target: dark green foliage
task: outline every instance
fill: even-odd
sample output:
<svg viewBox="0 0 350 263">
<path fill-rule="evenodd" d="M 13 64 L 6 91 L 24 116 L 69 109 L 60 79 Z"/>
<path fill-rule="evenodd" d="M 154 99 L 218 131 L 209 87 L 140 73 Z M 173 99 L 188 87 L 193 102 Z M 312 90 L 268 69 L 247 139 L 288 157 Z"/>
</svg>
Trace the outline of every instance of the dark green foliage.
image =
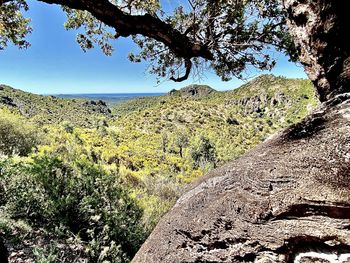
<svg viewBox="0 0 350 263">
<path fill-rule="evenodd" d="M 27 34 L 31 33 L 32 29 L 29 25 L 30 19 L 24 18 L 21 12 L 22 10 L 28 11 L 28 4 L 23 0 L 16 0 L 9 3 L 5 5 L 2 5 L 2 0 L 0 0 L 0 51 L 7 47 L 9 43 L 11 43 L 16 46 L 20 48 L 27 48 L 30 44 L 25 40 Z"/>
<path fill-rule="evenodd" d="M 165 21 L 180 32 L 188 36 L 190 40 L 210 50 L 212 59 L 208 59 L 203 56 L 190 58 L 194 77 L 200 76 L 207 68 L 211 68 L 224 82 L 234 77 L 242 77 L 251 66 L 260 69 L 271 69 L 276 63 L 268 50 L 274 48 L 288 54 L 292 60 L 296 60 L 298 53 L 288 32 L 286 24 L 284 11 L 279 1 L 272 0 L 224 1 L 216 1 L 190 0 L 188 9 L 181 5 L 174 8 L 173 13 L 165 17 Z M 144 60 L 150 62 L 149 72 L 163 78 L 181 79 L 188 67 L 188 60 L 175 53 L 167 46 L 153 39 L 138 35 L 133 40 L 142 50 L 137 54 L 129 54 L 130 61 L 137 62 Z"/>
<path fill-rule="evenodd" d="M 191 150 L 191 156 L 194 162 L 194 166 L 197 168 L 198 167 L 204 167 L 208 165 L 208 164 L 213 166 L 214 167 L 216 166 L 217 160 L 215 145 L 207 138 L 203 136 L 200 136 L 199 140 L 197 141 Z"/>
</svg>

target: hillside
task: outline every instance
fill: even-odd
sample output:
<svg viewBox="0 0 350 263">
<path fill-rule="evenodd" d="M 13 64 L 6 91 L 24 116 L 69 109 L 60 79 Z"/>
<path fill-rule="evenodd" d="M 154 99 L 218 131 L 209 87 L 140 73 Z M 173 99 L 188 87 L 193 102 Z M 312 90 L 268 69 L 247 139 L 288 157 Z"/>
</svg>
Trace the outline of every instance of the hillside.
<svg viewBox="0 0 350 263">
<path fill-rule="evenodd" d="M 83 125 L 91 125 L 97 118 L 110 116 L 110 111 L 106 104 L 102 101 L 93 101 L 70 99 L 63 99 L 52 96 L 45 96 L 33 94 L 9 87 L 5 85 L 0 85 L 0 107 L 5 107 L 20 113 L 22 115 L 39 123 L 59 123 L 63 121 L 68 121 L 74 124 Z"/>
<path fill-rule="evenodd" d="M 169 134 L 173 136 L 183 130 L 192 135 L 192 140 L 202 132 L 217 146 L 219 161 L 221 163 L 235 158 L 281 128 L 286 127 L 304 117 L 318 102 L 314 95 L 312 87 L 309 81 L 300 79 L 289 79 L 268 75 L 264 75 L 250 82 L 235 90 L 226 92 L 217 92 L 201 97 L 186 97 L 166 96 L 154 98 L 142 98 L 126 102 L 113 108 L 113 112 L 119 117 L 114 125 L 128 129 L 135 129 L 144 134 Z"/>
<path fill-rule="evenodd" d="M 5 245 L 16 252 L 10 261 L 31 259 L 35 262 L 41 258 L 50 256 L 62 259 L 70 255 L 69 261 L 78 258 L 93 262 L 117 258 L 124 262 L 128 262 L 157 223 L 162 215 L 168 211 L 189 184 L 213 169 L 237 158 L 281 129 L 300 120 L 318 103 L 309 80 L 289 79 L 264 75 L 235 90 L 226 92 L 212 92 L 203 96 L 167 96 L 140 98 L 121 103 L 112 109 L 111 115 L 94 111 L 84 107 L 75 109 L 87 102 L 65 100 L 28 94 L 3 87 L 2 94 L 4 108 L 0 110 L 0 232 L 5 238 Z M 83 127 L 80 121 L 97 116 L 99 120 L 95 123 L 84 122 Z M 52 121 L 57 114 L 62 122 Z M 17 232 L 25 242 L 20 241 Z M 24 108 L 19 107 L 24 100 Z M 51 247 L 52 239 L 56 245 Z"/>
<path fill-rule="evenodd" d="M 350 162 L 348 155 L 350 148 L 349 134 L 350 130 L 350 94 L 341 94 L 319 106 L 314 112 L 297 124 L 291 126 L 236 160 L 210 172 L 191 185 L 186 193 L 181 196 L 170 212 L 165 215 L 134 258 L 132 263 L 148 263 L 165 262 L 169 263 L 200 262 L 230 263 L 253 262 L 272 262 L 276 263 L 297 262 L 311 263 L 316 262 L 350 262 L 350 235 L 349 230 L 350 208 L 349 182 Z"/>
</svg>

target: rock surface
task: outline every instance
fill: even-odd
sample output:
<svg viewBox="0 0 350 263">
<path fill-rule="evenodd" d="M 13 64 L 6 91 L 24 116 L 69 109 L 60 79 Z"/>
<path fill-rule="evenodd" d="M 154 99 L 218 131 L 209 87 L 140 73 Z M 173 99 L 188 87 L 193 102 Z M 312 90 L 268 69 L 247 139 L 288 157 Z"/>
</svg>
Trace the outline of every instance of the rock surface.
<svg viewBox="0 0 350 263">
<path fill-rule="evenodd" d="M 290 127 L 259 146 L 242 157 L 210 173 L 191 186 L 186 194 L 181 197 L 173 208 L 160 222 L 135 257 L 133 263 L 141 263 L 164 262 L 168 263 L 195 262 L 333 262 L 350 262 L 350 94 L 342 94 L 323 104 L 311 115 L 300 123 Z"/>
</svg>

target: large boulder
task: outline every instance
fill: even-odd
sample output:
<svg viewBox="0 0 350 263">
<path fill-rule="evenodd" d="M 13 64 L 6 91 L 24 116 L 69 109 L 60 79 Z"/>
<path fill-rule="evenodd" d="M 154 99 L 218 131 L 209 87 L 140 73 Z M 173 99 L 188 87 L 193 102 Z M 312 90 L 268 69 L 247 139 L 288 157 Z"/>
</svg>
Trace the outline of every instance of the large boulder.
<svg viewBox="0 0 350 263">
<path fill-rule="evenodd" d="M 350 94 L 341 94 L 323 104 L 312 114 L 300 123 L 292 126 L 262 144 L 239 159 L 211 172 L 192 185 L 171 210 L 160 222 L 132 261 L 136 263 L 227 262 L 350 262 Z"/>
</svg>

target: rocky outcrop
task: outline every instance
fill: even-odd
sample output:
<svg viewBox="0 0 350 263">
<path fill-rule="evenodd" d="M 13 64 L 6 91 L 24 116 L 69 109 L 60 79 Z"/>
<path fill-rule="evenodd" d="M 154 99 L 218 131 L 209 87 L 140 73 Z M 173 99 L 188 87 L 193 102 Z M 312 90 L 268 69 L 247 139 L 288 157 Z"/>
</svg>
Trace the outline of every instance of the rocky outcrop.
<svg viewBox="0 0 350 263">
<path fill-rule="evenodd" d="M 275 108 L 278 106 L 291 106 L 291 102 L 289 98 L 282 92 L 277 92 L 277 93 L 270 98 L 269 98 L 267 94 L 264 94 L 252 96 L 245 96 L 241 98 L 234 102 L 235 105 L 238 105 L 244 107 L 244 113 L 247 114 L 258 113 L 266 111 L 266 107 Z M 306 99 L 308 98 L 304 98 L 302 99 Z"/>
<path fill-rule="evenodd" d="M 292 126 L 270 139 L 239 159 L 209 173 L 189 188 L 172 209 L 160 222 L 132 261 L 138 263 L 167 262 L 165 263 L 215 262 L 349 262 L 350 258 L 350 105 L 350 94 L 342 94 L 323 104 L 311 115 L 298 124 Z"/>
<path fill-rule="evenodd" d="M 0 104 L 4 104 L 4 105 L 12 107 L 16 107 L 16 105 L 13 100 L 13 99 L 7 96 L 0 96 Z"/>
<path fill-rule="evenodd" d="M 244 107 L 245 108 L 244 112 L 245 114 L 258 113 L 262 112 L 267 105 L 268 99 L 266 94 L 260 96 L 244 97 L 238 100 L 236 104 Z"/>
<path fill-rule="evenodd" d="M 93 112 L 101 113 L 102 114 L 107 115 L 107 116 L 111 114 L 111 110 L 110 110 L 105 102 L 101 100 L 97 100 L 99 101 L 88 101 L 83 104 L 83 106 L 88 108 Z"/>
<path fill-rule="evenodd" d="M 282 0 L 287 11 L 289 20 L 288 26 L 291 33 L 300 52 L 300 60 L 304 66 L 309 77 L 314 84 L 320 96 L 320 100 L 324 101 L 338 94 L 346 92 L 350 92 L 350 54 L 349 21 L 348 1 L 310 0 Z"/>
<path fill-rule="evenodd" d="M 168 95 L 173 96 L 189 97 L 193 97 L 206 96 L 214 92 L 216 92 L 216 90 L 215 90 L 209 86 L 205 85 L 190 85 L 188 86 L 183 88 L 179 90 L 174 89 L 169 92 Z"/>
</svg>

